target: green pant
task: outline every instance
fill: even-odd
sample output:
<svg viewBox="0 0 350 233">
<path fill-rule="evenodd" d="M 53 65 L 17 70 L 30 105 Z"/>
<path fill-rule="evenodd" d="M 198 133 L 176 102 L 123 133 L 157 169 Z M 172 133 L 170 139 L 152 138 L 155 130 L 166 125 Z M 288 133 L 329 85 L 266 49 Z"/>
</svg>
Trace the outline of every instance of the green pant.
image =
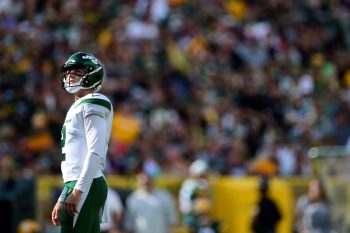
<svg viewBox="0 0 350 233">
<path fill-rule="evenodd" d="M 75 224 L 73 227 L 73 216 L 69 215 L 63 207 L 61 213 L 61 233 L 100 233 L 100 218 L 102 213 L 102 209 L 106 200 L 107 194 L 107 184 L 104 178 L 102 176 L 93 180 L 91 187 L 84 202 L 80 211 L 79 211 L 77 219 Z M 76 181 L 73 181 L 65 183 L 65 189 L 67 190 L 65 194 L 65 200 L 73 190 L 76 183 Z"/>
</svg>

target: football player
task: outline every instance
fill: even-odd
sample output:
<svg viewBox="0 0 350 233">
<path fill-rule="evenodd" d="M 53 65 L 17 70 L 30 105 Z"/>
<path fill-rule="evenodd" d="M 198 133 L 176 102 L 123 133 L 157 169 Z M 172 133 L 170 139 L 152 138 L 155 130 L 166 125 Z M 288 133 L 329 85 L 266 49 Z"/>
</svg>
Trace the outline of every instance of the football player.
<svg viewBox="0 0 350 233">
<path fill-rule="evenodd" d="M 61 83 L 63 88 L 68 92 L 74 95 L 75 101 L 72 105 L 67 113 L 61 132 L 61 146 L 62 150 L 61 161 L 61 168 L 64 184 L 63 190 L 59 198 L 52 211 L 52 221 L 54 225 L 61 225 L 61 233 L 100 233 L 100 222 L 104 222 L 101 215 L 106 212 L 104 207 L 107 195 L 107 184 L 103 173 L 107 150 L 110 137 L 113 113 L 113 108 L 109 99 L 105 96 L 97 92 L 100 90 L 104 74 L 103 67 L 97 58 L 91 54 L 83 52 L 77 52 L 70 56 L 61 68 Z"/>
</svg>

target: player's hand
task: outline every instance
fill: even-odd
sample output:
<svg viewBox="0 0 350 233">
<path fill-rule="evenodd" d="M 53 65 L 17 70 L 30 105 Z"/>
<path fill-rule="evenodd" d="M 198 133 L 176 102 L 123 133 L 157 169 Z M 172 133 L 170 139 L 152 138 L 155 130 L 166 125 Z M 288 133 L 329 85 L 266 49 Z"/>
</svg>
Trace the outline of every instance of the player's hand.
<svg viewBox="0 0 350 233">
<path fill-rule="evenodd" d="M 75 214 L 73 213 L 78 213 L 77 209 L 77 205 L 79 204 L 81 197 L 82 192 L 81 191 L 77 189 L 73 189 L 72 193 L 69 195 L 65 202 L 64 206 L 66 211 L 72 216 Z"/>
<path fill-rule="evenodd" d="M 61 224 L 60 221 L 60 215 L 61 209 L 63 204 L 59 201 L 55 204 L 55 205 L 52 212 L 52 223 L 56 226 L 60 225 Z"/>
</svg>

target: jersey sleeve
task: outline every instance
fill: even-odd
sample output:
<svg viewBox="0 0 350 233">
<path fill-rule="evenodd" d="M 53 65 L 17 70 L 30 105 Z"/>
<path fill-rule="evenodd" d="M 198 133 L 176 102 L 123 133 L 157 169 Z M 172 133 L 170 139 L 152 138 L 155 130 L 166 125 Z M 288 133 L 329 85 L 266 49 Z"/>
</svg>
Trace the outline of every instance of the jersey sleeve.
<svg viewBox="0 0 350 233">
<path fill-rule="evenodd" d="M 79 104 L 81 108 L 80 115 L 84 126 L 86 143 L 87 145 L 87 152 L 81 173 L 76 184 L 76 188 L 84 192 L 88 191 L 91 185 L 92 181 L 100 167 L 103 166 L 105 158 L 108 145 L 108 120 L 110 119 L 110 115 L 112 111 L 112 105 L 108 99 L 104 98 L 99 98 L 99 96 L 92 96 L 96 98 L 87 98 L 82 100 Z"/>
<path fill-rule="evenodd" d="M 97 171 L 100 164 L 103 164 L 103 159 L 104 153 L 100 153 L 105 149 L 106 127 L 106 123 L 104 119 L 97 115 L 90 115 L 84 120 L 84 124 L 86 131 L 86 138 L 88 147 L 88 151 L 83 165 L 82 171 L 80 175 L 76 184 L 75 188 L 80 190 L 83 192 L 87 192 L 90 188 L 93 179 Z"/>
</svg>

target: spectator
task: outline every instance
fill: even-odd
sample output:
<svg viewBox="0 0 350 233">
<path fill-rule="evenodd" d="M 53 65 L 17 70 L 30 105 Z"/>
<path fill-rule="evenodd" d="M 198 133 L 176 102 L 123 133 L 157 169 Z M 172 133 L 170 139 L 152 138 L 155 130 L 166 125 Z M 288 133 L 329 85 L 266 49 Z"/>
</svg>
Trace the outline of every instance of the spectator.
<svg viewBox="0 0 350 233">
<path fill-rule="evenodd" d="M 296 232 L 301 233 L 328 233 L 332 232 L 332 219 L 331 206 L 328 200 L 326 192 L 320 180 L 314 179 L 309 183 L 308 190 L 307 194 L 302 195 L 298 200 L 296 205 L 295 212 L 295 226 Z"/>
<path fill-rule="evenodd" d="M 177 224 L 178 218 L 175 203 L 171 195 L 167 191 L 159 189 L 155 187 L 151 176 L 143 172 L 142 172 L 137 175 L 137 182 L 138 186 L 137 189 L 128 196 L 126 203 L 126 213 L 124 221 L 124 227 L 126 232 L 135 233 L 164 233 L 171 232 L 172 228 Z"/>
<path fill-rule="evenodd" d="M 281 213 L 277 205 L 274 200 L 270 198 L 268 194 L 269 190 L 269 180 L 266 178 L 262 178 L 259 188 L 260 198 L 257 207 L 256 211 L 254 214 L 252 222 L 252 230 L 256 233 L 275 233 L 277 229 L 277 223 L 282 219 Z"/>
<path fill-rule="evenodd" d="M 189 228 L 190 232 L 195 233 L 200 232 L 205 229 L 211 232 L 218 232 L 218 223 L 211 218 L 211 208 L 212 202 L 210 194 L 209 184 L 207 179 L 209 174 L 209 167 L 206 161 L 202 159 L 197 159 L 190 165 L 189 170 L 189 175 L 183 182 L 180 188 L 179 193 L 179 206 L 180 210 L 184 217 L 184 224 Z"/>
</svg>

